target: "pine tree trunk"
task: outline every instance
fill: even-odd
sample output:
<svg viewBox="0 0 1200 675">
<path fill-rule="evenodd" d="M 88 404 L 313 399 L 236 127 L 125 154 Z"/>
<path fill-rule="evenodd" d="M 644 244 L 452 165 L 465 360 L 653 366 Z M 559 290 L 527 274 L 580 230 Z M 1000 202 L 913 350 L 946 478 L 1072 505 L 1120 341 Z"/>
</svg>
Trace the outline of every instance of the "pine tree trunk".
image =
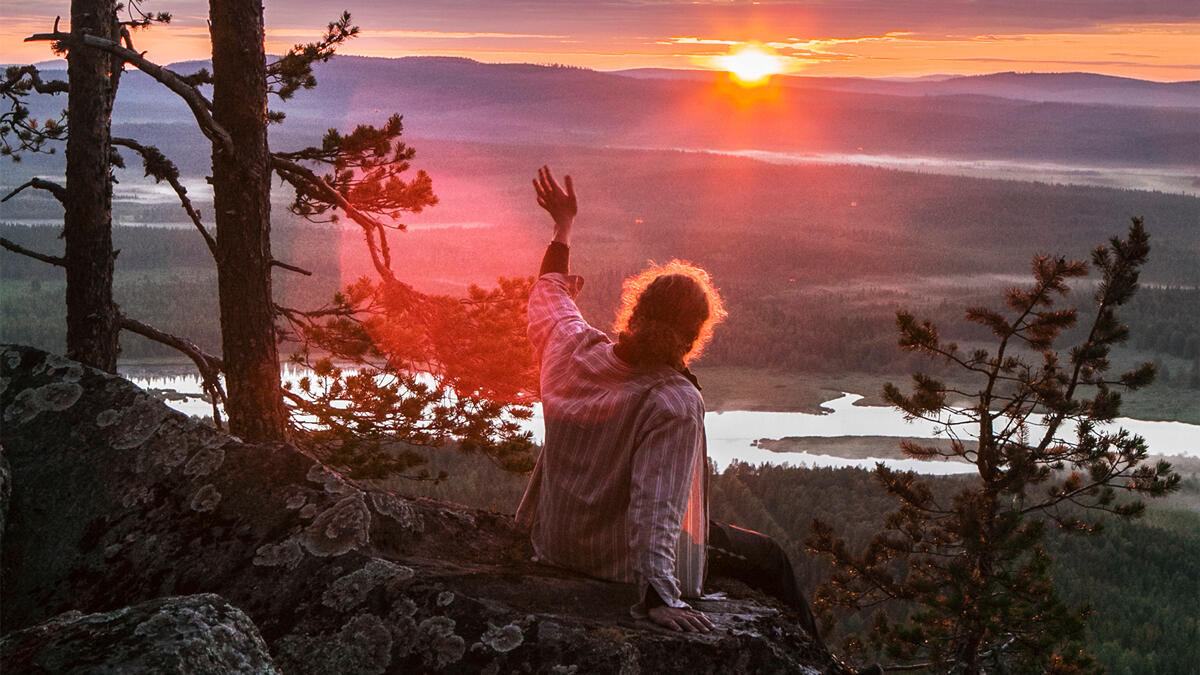
<svg viewBox="0 0 1200 675">
<path fill-rule="evenodd" d="M 213 119 L 233 137 L 232 154 L 213 144 L 213 179 L 221 330 L 231 432 L 248 441 L 281 440 L 285 433 L 285 415 L 282 400 L 271 288 L 270 215 L 270 179 L 266 124 L 266 85 L 263 10 L 260 0 L 210 0 L 210 19 L 213 50 Z"/>
<path fill-rule="evenodd" d="M 120 64 L 105 53 L 88 47 L 78 46 L 70 49 L 68 56 L 68 137 L 66 151 L 66 189 L 69 196 L 65 204 L 64 227 L 67 324 L 67 354 L 71 358 L 104 371 L 115 373 L 119 346 L 119 321 L 112 294 L 114 259 L 111 232 L 111 116 Z M 73 0 L 71 4 L 71 29 L 74 34 L 87 33 L 117 40 L 114 0 Z"/>
</svg>

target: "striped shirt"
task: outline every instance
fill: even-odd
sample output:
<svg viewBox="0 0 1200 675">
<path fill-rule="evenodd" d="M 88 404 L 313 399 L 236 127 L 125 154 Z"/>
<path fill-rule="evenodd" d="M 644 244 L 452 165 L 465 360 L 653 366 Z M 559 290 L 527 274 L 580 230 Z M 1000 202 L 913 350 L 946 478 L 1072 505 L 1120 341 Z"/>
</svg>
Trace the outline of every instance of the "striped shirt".
<svg viewBox="0 0 1200 675">
<path fill-rule="evenodd" d="M 604 579 L 637 583 L 641 599 L 651 586 L 668 606 L 685 607 L 681 597 L 699 597 L 705 573 L 705 547 L 708 533 L 707 470 L 703 401 L 698 390 L 685 376 L 667 365 L 637 369 L 617 357 L 607 336 L 584 321 L 567 289 L 575 278 L 558 273 L 543 274 L 532 288 L 528 308 L 528 335 L 541 362 L 541 395 L 546 428 L 545 442 L 517 514 L 518 521 L 530 526 L 533 549 L 542 560 Z"/>
</svg>

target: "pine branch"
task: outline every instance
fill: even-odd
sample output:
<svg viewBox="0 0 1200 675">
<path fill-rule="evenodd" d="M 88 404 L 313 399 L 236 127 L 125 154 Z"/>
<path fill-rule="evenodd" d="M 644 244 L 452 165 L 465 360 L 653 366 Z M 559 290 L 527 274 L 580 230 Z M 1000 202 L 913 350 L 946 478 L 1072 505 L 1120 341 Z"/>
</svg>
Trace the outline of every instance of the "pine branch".
<svg viewBox="0 0 1200 675">
<path fill-rule="evenodd" d="M 94 48 L 116 56 L 124 62 L 134 66 L 156 80 L 181 97 L 188 106 L 205 136 L 215 143 L 221 151 L 229 153 L 233 152 L 233 144 L 228 132 L 213 120 L 210 109 L 211 104 L 196 87 L 190 85 L 178 74 L 147 59 L 141 54 L 110 40 L 87 34 L 64 33 L 56 29 L 54 32 L 37 34 L 25 38 L 24 42 L 49 41 L 61 44 L 69 49 L 84 46 Z"/>
<path fill-rule="evenodd" d="M 409 287 L 396 279 L 390 267 L 384 225 L 373 217 L 354 206 L 347 199 L 310 169 L 277 154 L 271 156 L 271 166 L 281 177 L 295 188 L 317 196 L 323 200 L 338 207 L 357 224 L 362 228 L 370 256 L 377 273 L 393 288 L 409 289 Z"/>
<path fill-rule="evenodd" d="M 347 317 L 351 317 L 361 312 L 358 308 L 342 307 L 334 307 L 315 310 L 299 310 L 281 305 L 275 303 L 274 308 L 277 313 L 294 320 L 303 320 L 333 316 Z"/>
<path fill-rule="evenodd" d="M 61 80 L 43 81 L 38 70 L 33 64 L 23 66 L 12 66 L 6 70 L 4 82 L 0 83 L 0 94 L 16 102 L 15 96 L 19 96 L 30 89 L 42 94 L 68 93 L 68 82 Z M 29 79 L 23 83 L 24 77 Z"/>
<path fill-rule="evenodd" d="M 217 243 L 204 225 L 200 213 L 196 210 L 187 194 L 186 187 L 182 185 L 178 168 L 156 146 L 146 146 L 132 139 L 121 137 L 113 137 L 111 141 L 113 145 L 130 148 L 139 154 L 142 158 L 146 176 L 153 177 L 157 182 L 166 180 L 179 198 L 181 206 L 203 239 L 214 259 L 218 256 Z"/>
<path fill-rule="evenodd" d="M 61 204 L 66 205 L 67 192 L 64 186 L 39 178 L 35 177 L 16 188 L 0 200 L 0 203 L 5 202 L 24 190 L 28 188 L 32 188 L 44 190 L 50 192 Z"/>
<path fill-rule="evenodd" d="M 279 59 L 267 65 L 266 70 L 270 87 L 269 91 L 284 100 L 288 99 L 299 89 L 312 89 L 316 84 L 316 80 L 312 72 L 312 64 L 319 62 L 327 62 L 334 54 L 337 47 L 358 34 L 360 28 L 351 25 L 351 18 L 349 12 L 344 12 L 337 20 L 328 24 L 325 34 L 316 42 L 295 45 Z"/>
<path fill-rule="evenodd" d="M 21 151 L 54 153 L 55 149 L 52 145 L 49 150 L 43 151 L 43 147 L 48 141 L 64 139 L 67 129 L 66 111 L 62 112 L 57 120 L 47 119 L 40 124 L 32 118 L 24 100 L 30 93 L 55 94 L 67 91 L 67 83 L 59 80 L 43 81 L 36 67 L 29 65 L 6 67 L 4 78 L 0 83 L 0 95 L 9 100 L 10 104 L 9 110 L 0 115 L 0 154 L 10 156 L 13 161 L 19 161 Z M 10 134 L 16 138 L 16 147 L 10 141 Z"/>
</svg>

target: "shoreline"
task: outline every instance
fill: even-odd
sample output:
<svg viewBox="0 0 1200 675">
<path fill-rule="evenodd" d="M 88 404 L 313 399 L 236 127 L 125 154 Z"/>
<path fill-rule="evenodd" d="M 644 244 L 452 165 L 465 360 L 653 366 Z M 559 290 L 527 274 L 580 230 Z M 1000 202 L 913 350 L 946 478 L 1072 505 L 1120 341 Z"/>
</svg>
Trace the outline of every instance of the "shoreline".
<svg viewBox="0 0 1200 675">
<path fill-rule="evenodd" d="M 768 369 L 721 366 L 707 368 L 700 364 L 693 369 L 701 384 L 707 412 L 751 411 L 756 412 L 793 412 L 824 415 L 833 412 L 821 404 L 839 397 L 845 392 L 852 392 L 864 397 L 852 404 L 857 407 L 890 407 L 882 398 L 881 391 L 884 383 L 890 381 L 905 389 L 910 381 L 910 374 L 828 373 L 786 373 Z M 1151 384 L 1147 389 L 1136 392 L 1122 392 L 1123 399 L 1120 417 L 1149 422 L 1178 422 L 1200 426 L 1200 391 Z"/>
<path fill-rule="evenodd" d="M 888 407 L 880 393 L 884 382 L 908 383 L 908 375 L 856 373 L 827 374 L 788 373 L 767 369 L 720 366 L 707 368 L 701 365 L 693 369 L 701 383 L 706 412 L 732 412 L 737 411 L 802 413 L 822 415 L 834 412 L 821 404 L 841 397 L 844 392 L 853 392 L 864 397 L 852 404 L 857 407 Z M 1181 414 L 1154 414 L 1164 400 L 1177 402 L 1188 391 L 1152 385 L 1148 390 L 1126 394 L 1120 417 L 1151 422 L 1178 422 L 1200 426 L 1200 392 L 1191 392 L 1197 403 L 1190 407 L 1180 404 L 1175 410 Z M 117 370 L 126 372 L 161 368 L 194 372 L 194 364 L 185 358 L 162 357 L 119 360 Z M 290 365 L 284 354 L 281 358 L 281 366 Z"/>
</svg>

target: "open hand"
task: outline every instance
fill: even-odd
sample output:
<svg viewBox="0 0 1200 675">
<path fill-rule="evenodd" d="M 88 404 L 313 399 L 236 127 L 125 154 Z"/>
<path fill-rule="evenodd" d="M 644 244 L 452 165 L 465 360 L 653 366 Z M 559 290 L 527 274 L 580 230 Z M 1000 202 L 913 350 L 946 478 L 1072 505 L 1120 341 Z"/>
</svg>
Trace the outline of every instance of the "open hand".
<svg viewBox="0 0 1200 675">
<path fill-rule="evenodd" d="M 653 623 L 671 630 L 683 632 L 709 632 L 714 628 L 714 624 L 703 612 L 689 607 L 676 608 L 663 605 L 652 608 L 648 611 L 649 618 Z"/>
<path fill-rule="evenodd" d="M 555 240 L 569 245 L 570 231 L 578 211 L 577 201 L 571 176 L 565 176 L 565 190 L 554 178 L 548 166 L 543 166 L 538 171 L 538 177 L 533 180 L 538 204 L 550 214 L 555 224 Z"/>
</svg>

